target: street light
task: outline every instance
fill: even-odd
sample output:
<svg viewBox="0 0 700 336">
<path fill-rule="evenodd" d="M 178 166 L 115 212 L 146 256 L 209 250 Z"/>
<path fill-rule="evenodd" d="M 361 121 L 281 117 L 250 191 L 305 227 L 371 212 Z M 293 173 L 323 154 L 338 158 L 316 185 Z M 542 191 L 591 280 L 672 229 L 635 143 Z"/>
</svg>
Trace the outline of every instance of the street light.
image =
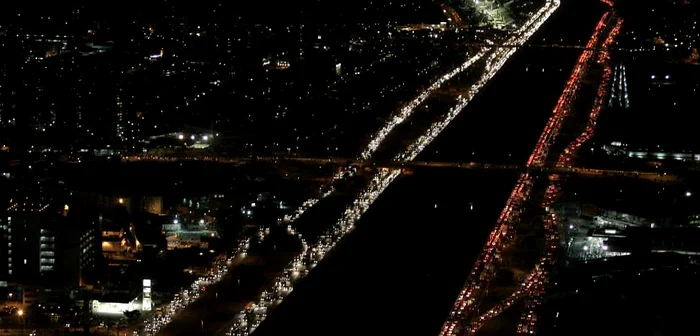
<svg viewBox="0 0 700 336">
<path fill-rule="evenodd" d="M 21 319 L 22 325 L 22 333 L 20 334 L 24 335 L 25 331 L 25 319 L 23 317 L 24 313 L 25 312 L 21 309 L 17 311 L 18 318 L 19 317 Z"/>
</svg>

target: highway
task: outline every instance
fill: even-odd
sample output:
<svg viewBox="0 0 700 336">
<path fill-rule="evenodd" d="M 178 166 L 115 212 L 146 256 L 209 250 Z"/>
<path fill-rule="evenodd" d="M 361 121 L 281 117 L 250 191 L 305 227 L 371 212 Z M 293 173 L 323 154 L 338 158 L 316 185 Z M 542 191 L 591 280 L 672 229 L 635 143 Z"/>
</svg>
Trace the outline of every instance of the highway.
<svg viewBox="0 0 700 336">
<path fill-rule="evenodd" d="M 294 285 L 317 265 L 337 243 L 353 230 L 355 224 L 401 172 L 397 169 L 390 168 L 407 168 L 406 163 L 413 161 L 448 125 L 495 75 L 518 48 L 495 48 L 479 52 L 453 71 L 443 76 L 390 119 L 384 127 L 371 138 L 368 148 L 360 153 L 360 160 L 305 158 L 284 159 L 276 157 L 254 159 L 276 163 L 285 160 L 318 164 L 333 162 L 340 165 L 359 163 L 366 167 L 369 163 L 374 167 L 382 168 L 373 177 L 369 185 L 342 214 L 339 220 L 315 241 L 303 246 L 302 252 L 293 259 L 273 282 L 272 286 L 263 292 L 254 303 L 245 308 L 230 322 L 228 330 L 216 334 L 239 335 L 248 335 L 256 329 L 273 309 L 293 291 Z M 385 163 L 374 162 L 370 157 L 391 131 L 410 116 L 415 108 L 449 79 L 468 68 L 482 57 L 486 57 L 486 66 L 481 77 L 457 102 L 442 119 L 432 124 L 425 134 L 420 137 L 403 152 L 396 156 L 393 161 Z M 559 6 L 559 0 L 553 0 L 548 2 L 514 33 L 507 43 L 515 46 L 520 45 L 529 39 Z M 143 334 L 153 335 L 170 323 L 177 312 L 183 310 L 197 299 L 202 291 L 198 282 L 189 289 L 194 295 L 188 295 L 187 299 L 172 304 L 173 312 L 162 315 L 152 321 Z M 187 158 L 139 157 L 125 157 L 123 161 L 152 161 L 175 162 L 182 160 L 192 160 L 239 164 L 249 162 L 252 158 L 225 158 L 209 157 Z M 414 167 L 452 167 L 470 169 L 500 169 L 489 164 L 462 165 L 458 163 L 417 162 Z M 519 183 L 509 203 L 526 200 L 522 195 L 529 195 L 528 181 L 532 179 L 528 173 L 523 173 L 526 179 Z M 219 280 L 227 269 L 222 267 L 217 269 L 215 279 L 211 283 Z M 510 204 L 504 216 L 509 217 L 518 204 Z M 501 169 L 542 169 L 505 166 Z M 313 205 L 319 199 L 313 199 L 309 204 Z M 334 176 L 334 178 L 342 178 L 343 174 Z M 499 230 L 496 234 L 506 233 Z"/>
<path fill-rule="evenodd" d="M 548 280 L 551 269 L 556 261 L 555 257 L 558 246 L 560 224 L 554 204 L 561 195 L 562 185 L 558 175 L 552 175 L 549 180 L 549 184 L 545 192 L 544 200 L 541 205 L 541 209 L 546 213 L 543 221 L 545 232 L 545 253 L 540 260 L 540 262 L 533 271 L 533 277 L 525 281 L 523 285 L 528 287 L 528 299 L 525 304 L 525 309 L 521 315 L 516 331 L 520 335 L 533 335 L 537 329 L 538 313 L 537 309 L 541 303 L 545 290 L 544 286 Z M 556 167 L 565 167 L 571 164 L 571 159 L 580 149 L 583 144 L 589 140 L 595 131 L 599 115 L 608 93 L 608 84 L 611 78 L 612 70 L 610 63 L 609 49 L 618 33 L 623 22 L 622 18 L 615 18 L 616 23 L 610 31 L 599 52 L 597 62 L 603 66 L 603 75 L 598 87 L 595 99 L 590 111 L 587 123 L 578 137 L 572 141 L 560 155 L 556 162 Z"/>
<path fill-rule="evenodd" d="M 491 170 L 500 171 L 507 170 L 528 173 L 573 174 L 595 177 L 631 177 L 656 180 L 676 180 L 675 176 L 667 171 L 651 168 L 647 171 L 588 168 L 559 165 L 553 167 L 497 164 L 474 162 L 392 161 L 361 160 L 346 158 L 328 158 L 290 157 L 282 158 L 278 157 L 234 158 L 212 157 L 203 158 L 187 157 L 171 157 L 132 156 L 123 158 L 126 162 L 166 162 L 189 161 L 203 161 L 230 164 L 244 164 L 254 160 L 276 164 L 288 162 L 292 163 L 297 162 L 307 164 L 316 164 L 320 165 L 329 164 L 352 166 L 362 168 L 368 167 L 375 168 L 406 169 L 437 168 L 465 169 L 470 170 Z"/>
<path fill-rule="evenodd" d="M 491 233 L 465 284 L 459 294 L 440 332 L 440 336 L 467 334 L 474 334 L 489 320 L 499 314 L 525 295 L 536 297 L 542 290 L 543 284 L 547 277 L 547 267 L 554 262 L 553 249 L 556 249 L 556 218 L 552 214 L 545 220 L 546 242 L 546 253 L 518 289 L 504 301 L 489 309 L 483 314 L 479 314 L 480 305 L 487 295 L 499 263 L 500 255 L 515 239 L 512 226 L 518 220 L 526 202 L 531 197 L 532 187 L 535 181 L 532 175 L 526 172 L 521 175 Z M 592 62 L 600 59 L 599 51 L 607 46 L 619 29 L 619 22 L 615 25 L 616 20 L 611 12 L 606 12 L 600 19 L 576 64 L 556 105 L 527 162 L 527 167 L 549 167 L 547 159 L 551 148 L 566 118 L 570 113 L 578 92 Z M 559 184 L 552 184 L 547 189 L 543 206 L 548 210 L 560 189 Z M 576 151 L 564 150 L 558 162 L 570 162 Z M 554 165 L 553 169 L 578 169 L 562 165 Z M 551 180 L 559 180 L 555 173 Z"/>
<path fill-rule="evenodd" d="M 228 336 L 247 336 L 255 330 L 266 317 L 268 313 L 292 291 L 296 282 L 310 271 L 349 233 L 354 229 L 355 224 L 401 172 L 397 170 L 383 169 L 373 176 L 368 187 L 362 191 L 351 205 L 347 207 L 339 220 L 290 264 L 275 282 L 275 286 L 263 294 L 252 308 L 244 310 L 232 323 Z M 497 49 L 487 57 L 485 71 L 481 76 L 457 102 L 442 119 L 432 124 L 429 129 L 402 152 L 397 155 L 394 160 L 405 162 L 414 160 L 460 113 L 495 75 L 515 52 L 517 48 Z M 518 29 L 511 39 L 512 43 L 521 43 L 528 40 L 541 26 L 559 6 L 559 0 L 553 0 L 546 3 L 542 8 L 532 15 L 528 21 Z M 393 128 L 407 118 L 416 105 L 410 103 L 393 118 L 373 137 L 367 149 L 362 152 L 360 158 L 367 159 L 376 149 L 379 144 Z M 441 85 L 441 81 L 445 81 L 455 74 L 463 70 L 481 56 L 477 54 L 448 74 L 442 77 L 416 99 L 414 103 L 422 100 L 423 96 Z"/>
</svg>

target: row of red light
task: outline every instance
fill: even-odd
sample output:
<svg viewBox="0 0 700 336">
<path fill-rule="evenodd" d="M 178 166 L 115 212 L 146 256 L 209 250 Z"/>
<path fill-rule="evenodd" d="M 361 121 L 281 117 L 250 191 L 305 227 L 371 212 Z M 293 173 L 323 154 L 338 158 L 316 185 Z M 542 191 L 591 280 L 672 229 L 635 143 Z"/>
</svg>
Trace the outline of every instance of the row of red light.
<svg viewBox="0 0 700 336">
<path fill-rule="evenodd" d="M 594 54 L 592 50 L 597 44 L 601 33 L 607 25 L 610 13 L 606 12 L 599 21 L 592 36 L 578 60 L 574 69 L 565 87 L 543 132 L 537 142 L 534 150 L 527 163 L 527 167 L 534 166 L 539 166 L 543 165 L 548 153 L 551 144 L 561 128 L 562 122 L 568 114 L 573 99 L 578 91 L 583 76 L 587 71 L 590 59 Z"/>
<path fill-rule="evenodd" d="M 610 0 L 602 0 L 600 1 L 607 5 L 611 7 L 614 7 L 614 2 Z"/>
<path fill-rule="evenodd" d="M 608 87 L 606 84 L 609 81 L 612 71 L 608 63 L 609 57 L 608 47 L 613 43 L 614 38 L 618 33 L 622 23 L 622 19 L 618 19 L 616 26 L 612 30 L 605 42 L 599 56 L 598 62 L 604 64 L 603 75 L 603 79 L 597 91 L 596 99 L 590 114 L 589 119 L 584 131 L 575 140 L 570 143 L 559 158 L 556 165 L 558 167 L 570 167 L 571 158 L 586 141 L 592 136 L 596 126 L 598 116 L 604 104 L 605 99 L 607 95 Z"/>
<path fill-rule="evenodd" d="M 603 43 L 597 62 L 603 65 L 603 76 L 597 91 L 596 99 L 589 115 L 589 120 L 582 134 L 574 140 L 560 156 L 557 163 L 557 167 L 564 167 L 578 151 L 584 142 L 590 139 L 595 129 L 597 119 L 604 103 L 612 71 L 609 62 L 609 48 L 620 31 L 623 20 L 619 17 L 616 24 L 612 29 Z M 557 245 L 559 222 L 553 208 L 553 204 L 559 197 L 561 190 L 559 183 L 559 177 L 554 175 L 545 193 L 545 198 L 541 206 L 548 211 L 544 224 L 547 235 L 548 256 L 554 256 Z M 543 258 L 544 263 L 540 264 L 542 272 L 541 281 L 537 281 L 541 288 L 532 299 L 527 302 L 526 309 L 521 318 L 517 327 L 517 333 L 531 335 L 535 333 L 537 317 L 536 310 L 541 302 L 541 295 L 544 291 L 544 286 L 549 270 L 555 261 L 553 258 Z"/>
<path fill-rule="evenodd" d="M 493 276 L 493 270 L 489 270 L 489 267 L 495 259 L 495 256 L 499 253 L 503 246 L 504 238 L 508 237 L 510 225 L 515 216 L 521 208 L 521 203 L 526 199 L 530 192 L 532 184 L 532 178 L 527 174 L 522 174 L 518 181 L 497 221 L 497 225 L 488 238 L 484 248 L 473 268 L 464 287 L 460 293 L 447 320 L 441 330 L 440 335 L 453 335 L 456 330 L 457 325 L 468 317 L 467 313 L 472 313 L 476 305 L 471 304 L 476 301 L 477 290 L 487 285 Z M 557 8 L 560 1 L 551 1 L 539 11 L 543 13 Z"/>
<path fill-rule="evenodd" d="M 532 177 L 527 174 L 522 174 L 506 205 L 499 218 L 497 227 L 490 235 L 481 255 L 470 274 L 470 280 L 460 294 L 456 303 L 460 305 L 452 313 L 459 312 L 464 316 L 466 306 L 475 301 L 475 290 L 486 287 L 492 278 L 494 274 L 484 274 L 494 260 L 496 255 L 501 251 L 504 246 L 502 238 L 507 237 L 509 229 L 517 211 L 522 203 L 529 195 L 532 184 Z M 577 63 L 563 95 L 572 96 L 577 89 L 585 69 L 583 65 L 587 65 L 593 52 L 589 50 L 585 50 Z M 492 315 L 495 316 L 520 297 L 511 296 L 504 304 L 491 310 L 485 315 L 480 317 L 475 323 L 470 326 L 470 330 L 475 330 Z M 597 25 L 586 49 L 592 49 L 597 45 L 601 33 L 606 25 L 610 13 L 605 13 Z M 554 118 L 550 118 L 550 122 L 543 133 L 544 139 L 551 139 L 558 131 L 560 127 L 555 125 L 561 121 L 551 123 Z M 556 112 L 562 110 L 565 100 L 560 99 L 554 114 L 562 119 L 565 114 Z M 541 156 L 544 146 L 536 146 L 532 156 Z M 528 280 L 524 285 L 529 289 L 531 284 Z M 467 312 L 475 310 L 475 305 L 472 305 Z M 538 271 L 536 279 L 542 278 Z"/>
<path fill-rule="evenodd" d="M 507 230 L 508 219 L 512 217 L 513 211 L 516 207 L 514 205 L 524 198 L 526 199 L 532 184 L 531 177 L 527 174 L 523 174 L 516 185 L 516 187 L 511 194 L 506 206 L 499 217 L 500 226 L 492 233 L 487 241 L 486 250 L 493 251 L 495 247 L 499 246 L 499 240 Z M 586 47 L 592 48 L 594 42 L 598 41 L 599 35 L 605 25 L 605 21 L 610 13 L 606 13 L 597 25 L 593 36 Z M 584 55 L 580 58 L 577 67 L 568 83 L 573 83 L 574 79 L 580 79 L 581 70 L 581 64 L 588 62 L 591 52 L 587 50 Z M 546 127 L 543 133 L 549 136 L 555 128 L 551 127 Z M 487 262 L 493 259 L 490 255 L 479 259 Z M 536 147 L 533 153 L 535 155 L 542 150 L 541 147 Z M 564 92 L 570 92 L 572 84 L 569 84 Z M 485 268 L 476 266 L 474 271 Z M 561 114 L 556 112 L 559 109 L 555 109 L 555 114 L 557 116 Z"/>
</svg>

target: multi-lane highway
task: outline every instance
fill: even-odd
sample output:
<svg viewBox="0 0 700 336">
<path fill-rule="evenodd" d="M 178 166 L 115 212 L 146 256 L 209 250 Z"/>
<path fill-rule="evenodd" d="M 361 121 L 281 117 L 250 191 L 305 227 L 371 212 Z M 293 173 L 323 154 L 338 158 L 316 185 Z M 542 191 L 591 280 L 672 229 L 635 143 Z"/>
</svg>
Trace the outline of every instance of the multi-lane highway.
<svg viewBox="0 0 700 336">
<path fill-rule="evenodd" d="M 354 229 L 355 224 L 399 174 L 398 170 L 387 169 L 375 174 L 369 185 L 344 212 L 336 223 L 301 255 L 293 261 L 276 282 L 276 286 L 269 292 L 265 292 L 257 302 L 254 309 L 244 311 L 233 321 L 228 335 L 245 336 L 257 328 L 275 304 L 282 301 L 292 290 L 297 279 L 310 271 L 342 239 Z M 486 59 L 485 71 L 476 83 L 471 85 L 466 95 L 459 98 L 457 104 L 440 120 L 432 124 L 423 135 L 395 157 L 395 161 L 412 161 L 445 129 L 502 67 L 505 62 L 513 55 L 516 49 L 506 49 L 496 48 Z M 518 29 L 510 40 L 511 43 L 521 43 L 529 39 L 559 6 L 559 0 L 549 1 L 522 26 Z M 377 149 L 379 144 L 393 128 L 407 118 L 415 106 L 411 106 L 389 121 L 373 138 L 367 150 L 363 151 L 360 157 L 367 158 Z M 464 65 L 472 62 L 473 57 L 460 67 L 446 76 L 449 77 L 463 70 Z M 436 82 L 435 89 L 441 85 Z"/>
<path fill-rule="evenodd" d="M 485 314 L 478 315 L 480 304 L 486 296 L 494 278 L 499 258 L 504 249 L 513 241 L 512 225 L 518 218 L 523 209 L 523 205 L 530 197 L 534 180 L 531 174 L 525 172 L 519 179 L 480 256 L 477 260 L 440 333 L 441 336 L 475 333 L 485 322 L 497 315 L 524 295 L 530 293 L 534 296 L 533 288 L 539 288 L 546 276 L 545 269 L 546 264 L 551 262 L 553 255 L 550 249 L 522 284 L 508 299 L 487 310 Z M 527 167 L 542 167 L 546 165 L 550 149 L 572 107 L 575 98 L 592 62 L 598 58 L 598 52 L 619 28 L 611 12 L 606 12 L 596 26 L 584 50 L 579 58 L 543 132 L 540 136 L 530 157 L 527 162 Z M 553 244 L 556 248 L 556 231 L 550 228 L 547 232 L 547 244 Z M 551 201 L 556 190 L 547 193 L 546 202 Z M 575 154 L 571 151 L 562 154 L 568 156 Z M 549 188 L 556 189 L 557 185 Z"/>
<path fill-rule="evenodd" d="M 444 76 L 388 122 L 371 140 L 367 149 L 361 152 L 362 164 L 380 167 L 404 164 L 413 161 L 447 126 L 491 79 L 515 52 L 518 47 L 496 47 L 475 55 L 454 71 Z M 398 169 L 385 169 L 374 175 L 368 188 L 360 193 L 355 201 L 348 207 L 339 220 L 314 242 L 305 246 L 300 255 L 294 258 L 277 279 L 269 290 L 264 291 L 258 300 L 234 319 L 227 333 L 231 335 L 247 335 L 258 327 L 270 311 L 292 291 L 296 282 L 303 277 L 345 236 L 353 230 L 355 224 L 371 205 L 400 173 Z M 407 119 L 415 108 L 432 92 L 453 76 L 467 68 L 484 56 L 486 65 L 482 75 L 457 102 L 455 106 L 441 119 L 430 126 L 426 133 L 420 137 L 403 152 L 396 156 L 394 161 L 386 163 L 373 162 L 370 157 L 396 125 Z M 520 45 L 527 41 L 559 6 L 559 1 L 548 1 L 544 7 L 533 15 L 530 20 L 517 30 L 505 44 L 515 46 Z M 502 215 L 504 221 L 517 211 L 518 204 L 526 199 L 522 195 L 529 195 L 531 175 L 525 172 L 509 201 L 506 211 Z M 462 166 L 458 163 L 444 163 L 427 162 L 415 164 L 415 167 L 452 167 L 470 169 L 500 169 L 484 164 L 469 164 Z M 320 164 L 330 162 L 344 165 L 353 164 L 356 160 L 300 158 L 294 160 Z M 200 160 L 235 163 L 242 163 L 250 159 L 197 158 Z M 175 161 L 182 159 L 156 158 L 132 158 L 124 158 L 128 161 L 147 160 Z M 508 233 L 499 229 L 490 241 Z M 167 324 L 174 315 L 171 314 L 158 325 Z M 280 161 L 280 158 L 256 158 L 260 160 Z M 501 169 L 523 169 L 518 167 L 503 166 Z M 537 165 L 530 165 L 530 169 L 539 169 Z M 575 168 L 561 168 L 570 169 L 573 173 Z M 153 329 L 148 335 L 155 334 Z M 543 150 L 541 146 L 537 150 Z M 552 132 L 555 128 L 547 131 Z"/>
<path fill-rule="evenodd" d="M 562 189 L 562 179 L 556 173 L 550 177 L 541 208 L 545 213 L 543 221 L 545 233 L 545 252 L 533 272 L 537 276 L 522 283 L 532 288 L 528 293 L 528 299 L 517 327 L 517 333 L 531 335 L 536 332 L 538 316 L 537 309 L 541 303 L 544 290 L 544 284 L 548 281 L 549 273 L 555 261 L 555 254 L 558 246 L 560 223 L 554 204 L 560 197 Z M 590 111 L 587 123 L 578 137 L 573 140 L 559 156 L 556 162 L 556 167 L 566 167 L 571 165 L 572 158 L 580 149 L 583 144 L 589 140 L 595 131 L 598 117 L 606 99 L 609 81 L 612 73 L 609 54 L 610 47 L 620 30 L 623 20 L 615 17 L 615 23 L 601 47 L 596 60 L 602 67 L 602 75 L 593 105 Z"/>
</svg>

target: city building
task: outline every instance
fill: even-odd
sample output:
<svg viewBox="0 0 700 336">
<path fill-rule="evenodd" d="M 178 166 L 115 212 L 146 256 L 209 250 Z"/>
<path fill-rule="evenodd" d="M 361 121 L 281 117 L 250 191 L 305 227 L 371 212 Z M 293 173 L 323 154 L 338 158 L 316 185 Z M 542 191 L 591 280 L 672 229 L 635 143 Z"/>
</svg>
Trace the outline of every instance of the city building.
<svg viewBox="0 0 700 336">
<path fill-rule="evenodd" d="M 163 197 L 155 195 L 140 195 L 136 194 L 122 195 L 110 193 L 86 192 L 75 191 L 74 193 L 81 207 L 93 208 L 103 211 L 112 211 L 123 206 L 129 213 L 143 211 L 155 214 L 159 214 L 163 213 Z"/>
<path fill-rule="evenodd" d="M 602 148 L 608 155 L 621 156 L 632 158 L 651 160 L 667 160 L 690 161 L 700 161 L 700 153 L 686 150 L 666 150 L 659 147 L 657 148 L 649 148 L 635 147 L 628 144 L 616 141 L 602 146 Z"/>
<path fill-rule="evenodd" d="M 58 217 L 51 213 L 49 203 L 15 203 L 8 208 L 8 213 L 5 233 L 7 238 L 5 249 L 6 260 L 2 264 L 9 280 L 22 283 L 33 282 L 56 270 L 56 236 L 58 225 Z"/>
<path fill-rule="evenodd" d="M 59 208 L 46 203 L 26 203 L 15 203 L 9 207 L 0 224 L 0 235 L 3 239 L 0 248 L 0 281 L 23 287 L 24 302 L 38 300 L 36 293 L 41 292 L 41 288 L 47 287 L 60 288 L 82 286 L 85 279 L 92 278 L 99 260 L 96 247 L 97 218 L 70 212 L 68 204 Z"/>
<path fill-rule="evenodd" d="M 99 225 L 101 234 L 101 250 L 102 256 L 106 259 L 122 259 L 128 251 L 129 245 L 127 241 L 126 233 L 122 226 L 117 223 L 110 221 L 106 221 L 102 220 Z"/>
</svg>

